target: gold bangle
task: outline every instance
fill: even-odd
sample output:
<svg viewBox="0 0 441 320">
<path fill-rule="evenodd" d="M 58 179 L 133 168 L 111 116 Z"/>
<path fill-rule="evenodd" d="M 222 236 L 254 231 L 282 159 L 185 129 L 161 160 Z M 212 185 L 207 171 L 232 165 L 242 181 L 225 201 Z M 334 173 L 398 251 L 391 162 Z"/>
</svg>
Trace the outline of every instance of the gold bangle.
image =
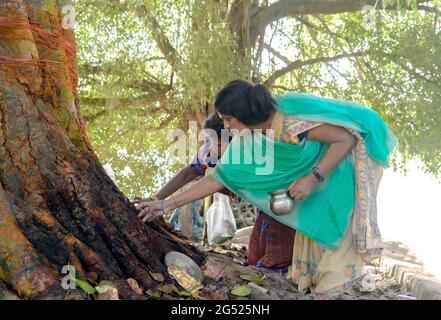
<svg viewBox="0 0 441 320">
<path fill-rule="evenodd" d="M 170 197 L 173 201 L 175 205 L 175 209 L 179 207 L 178 206 L 176 201 L 172 195 L 170 195 Z"/>
</svg>

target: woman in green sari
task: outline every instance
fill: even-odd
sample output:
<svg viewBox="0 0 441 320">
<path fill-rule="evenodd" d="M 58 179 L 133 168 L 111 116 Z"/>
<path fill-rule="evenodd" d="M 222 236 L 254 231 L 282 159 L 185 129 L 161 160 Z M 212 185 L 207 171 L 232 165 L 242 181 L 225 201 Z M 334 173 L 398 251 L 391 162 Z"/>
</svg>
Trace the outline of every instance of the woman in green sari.
<svg viewBox="0 0 441 320">
<path fill-rule="evenodd" d="M 396 138 L 376 112 L 352 102 L 329 99 L 306 94 L 289 93 L 282 96 L 272 95 L 263 85 L 254 85 L 242 80 L 235 80 L 226 85 L 216 96 L 215 108 L 227 128 L 233 130 L 236 134 L 211 176 L 206 177 L 189 189 L 170 199 L 142 204 L 138 208 L 140 218 L 145 222 L 165 213 L 169 210 L 216 192 L 225 187 L 259 208 L 263 212 L 280 222 L 296 230 L 291 271 L 292 279 L 300 291 L 316 299 L 340 298 L 346 288 L 363 275 L 362 270 L 366 262 L 381 256 L 382 242 L 376 219 L 376 194 L 383 167 L 387 167 L 389 154 L 396 145 Z M 289 193 L 295 200 L 295 206 L 289 214 L 278 216 L 272 213 L 269 207 L 270 193 L 281 188 L 289 188 Z"/>
</svg>

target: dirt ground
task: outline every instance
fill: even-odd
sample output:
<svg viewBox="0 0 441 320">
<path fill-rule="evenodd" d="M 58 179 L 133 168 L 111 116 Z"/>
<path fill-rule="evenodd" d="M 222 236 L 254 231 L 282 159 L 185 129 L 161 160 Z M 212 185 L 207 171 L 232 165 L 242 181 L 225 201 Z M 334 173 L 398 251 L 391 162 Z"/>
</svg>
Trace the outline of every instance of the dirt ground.
<svg viewBox="0 0 441 320">
<path fill-rule="evenodd" d="M 207 299 L 212 300 L 305 300 L 306 296 L 298 291 L 295 284 L 283 273 L 244 265 L 246 254 L 246 246 L 240 243 L 247 240 L 245 236 L 221 246 L 202 246 L 198 249 L 207 252 L 207 260 L 201 268 L 203 276 L 202 284 L 195 290 L 187 290 L 174 281 L 172 276 L 168 275 L 158 276 L 159 286 L 157 290 L 141 290 L 134 279 L 128 279 L 129 284 L 138 291 L 144 299 L 191 300 Z M 364 282 L 359 282 L 344 293 L 343 300 L 413 300 L 409 293 L 403 292 L 400 285 L 380 271 L 379 264 L 373 264 L 367 267 L 368 275 Z M 0 300 L 15 300 L 19 298 L 0 283 Z M 106 293 L 95 296 L 94 299 L 107 299 L 111 300 L 118 299 L 118 293 L 114 289 L 112 294 Z"/>
<path fill-rule="evenodd" d="M 208 258 L 206 263 L 202 268 L 204 275 L 204 287 L 200 293 L 204 298 L 211 299 L 244 300 L 301 300 L 305 299 L 305 295 L 299 292 L 293 282 L 280 272 L 276 272 L 265 269 L 242 265 L 245 257 L 245 251 L 241 250 L 230 250 L 220 247 L 215 248 L 204 248 L 208 251 Z M 345 292 L 343 300 L 397 300 L 404 299 L 406 295 L 400 292 L 401 286 L 381 272 L 378 265 L 373 264 L 367 267 L 369 275 L 365 278 L 364 282 L 359 282 Z M 251 288 L 251 294 L 244 297 L 234 295 L 230 292 L 237 286 L 247 286 Z"/>
</svg>

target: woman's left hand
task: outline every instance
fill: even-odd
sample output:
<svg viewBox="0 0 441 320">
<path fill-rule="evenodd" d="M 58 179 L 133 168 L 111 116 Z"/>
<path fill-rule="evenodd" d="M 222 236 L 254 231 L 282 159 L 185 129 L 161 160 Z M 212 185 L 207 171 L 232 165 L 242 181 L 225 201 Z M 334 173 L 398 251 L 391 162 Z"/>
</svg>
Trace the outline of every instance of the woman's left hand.
<svg viewBox="0 0 441 320">
<path fill-rule="evenodd" d="M 289 187 L 289 192 L 292 198 L 296 199 L 297 200 L 302 200 L 306 198 L 311 192 L 314 187 L 318 181 L 317 180 L 312 174 L 308 174 L 308 175 L 302 177 L 292 183 Z"/>
<path fill-rule="evenodd" d="M 168 212 L 170 208 L 167 205 L 166 201 L 162 200 L 157 200 L 159 201 L 141 202 L 141 203 L 137 205 L 138 216 L 145 224 L 145 222 L 149 222 L 153 220 L 157 217 L 165 215 L 166 212 Z"/>
</svg>

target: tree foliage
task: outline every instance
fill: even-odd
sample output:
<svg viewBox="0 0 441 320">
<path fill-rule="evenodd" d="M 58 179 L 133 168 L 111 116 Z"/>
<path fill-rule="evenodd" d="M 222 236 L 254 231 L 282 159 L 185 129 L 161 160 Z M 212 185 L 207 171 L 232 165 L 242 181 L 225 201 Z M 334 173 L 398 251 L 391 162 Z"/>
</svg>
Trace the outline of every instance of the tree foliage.
<svg viewBox="0 0 441 320">
<path fill-rule="evenodd" d="M 173 127 L 188 129 L 188 120 L 201 120 L 211 109 L 211 102 L 216 92 L 228 81 L 235 78 L 244 78 L 267 84 L 274 92 L 301 91 L 339 99 L 353 100 L 369 106 L 381 114 L 399 138 L 399 147 L 394 159 L 395 168 L 405 169 L 406 160 L 420 158 L 426 170 L 436 175 L 440 174 L 441 160 L 441 108 L 441 42 L 440 1 L 392 0 L 379 1 L 329 0 L 298 1 L 294 0 L 265 1 L 247 0 L 129 0 L 77 0 L 77 37 L 81 77 L 80 86 L 83 112 L 88 123 L 91 139 L 101 160 L 112 164 L 117 174 L 117 183 L 129 195 L 152 192 L 179 166 L 170 163 L 163 157 L 170 142 L 166 138 L 167 130 Z"/>
</svg>

